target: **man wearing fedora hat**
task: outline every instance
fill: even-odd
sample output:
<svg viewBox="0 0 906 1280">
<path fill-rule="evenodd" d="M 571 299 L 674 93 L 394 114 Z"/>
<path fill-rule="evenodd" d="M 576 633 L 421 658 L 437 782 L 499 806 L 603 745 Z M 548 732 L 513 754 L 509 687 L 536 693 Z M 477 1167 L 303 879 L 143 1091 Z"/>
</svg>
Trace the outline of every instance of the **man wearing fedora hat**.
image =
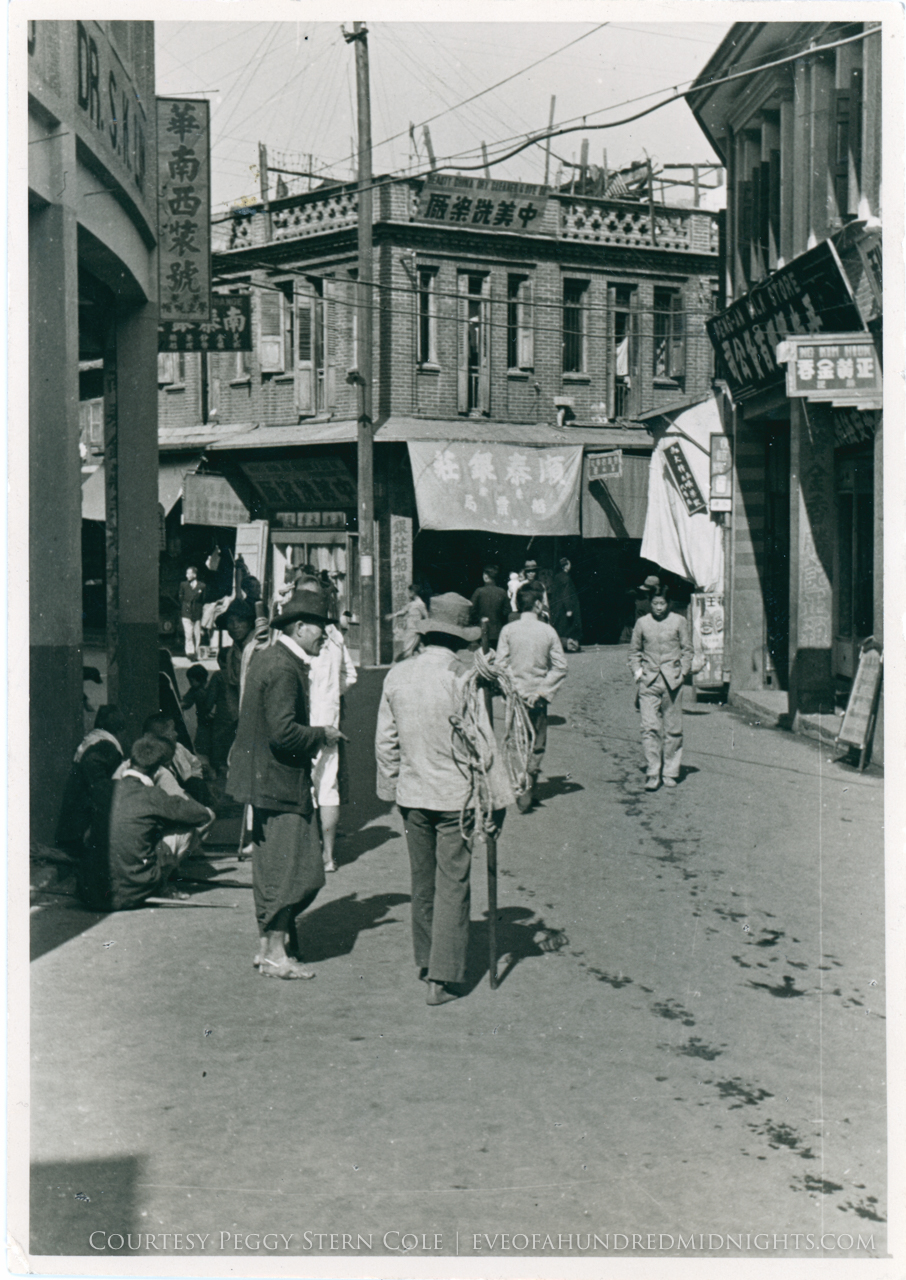
<svg viewBox="0 0 906 1280">
<path fill-rule="evenodd" d="M 397 803 L 404 820 L 412 876 L 412 926 L 415 962 L 421 979 L 428 983 L 427 1004 L 437 1006 L 457 998 L 464 979 L 469 928 L 471 850 L 461 831 L 461 815 L 473 796 L 471 773 L 455 757 L 451 716 L 463 716 L 464 682 L 472 664 L 468 654 L 459 654 L 480 637 L 480 628 L 469 625 L 471 602 L 454 592 L 432 597 L 428 616 L 419 625 L 426 647 L 413 658 L 394 667 L 385 678 L 376 731 L 377 793 L 380 799 Z M 496 817 L 514 797 L 508 783 L 492 765 L 491 802 Z M 487 724 L 488 740 L 493 744 L 493 732 Z"/>
<path fill-rule="evenodd" d="M 255 964 L 263 976 L 299 980 L 315 976 L 298 963 L 296 938 L 296 917 L 312 903 L 326 880 L 312 797 L 312 761 L 322 746 L 340 741 L 345 736 L 333 726 L 311 726 L 309 712 L 309 671 L 311 660 L 321 651 L 329 618 L 328 597 L 317 582 L 303 582 L 293 593 L 270 623 L 279 633 L 275 644 L 255 652 L 248 667 L 236 739 L 231 756 L 227 790 L 237 800 L 251 807 L 254 900 L 260 938 Z"/>
</svg>

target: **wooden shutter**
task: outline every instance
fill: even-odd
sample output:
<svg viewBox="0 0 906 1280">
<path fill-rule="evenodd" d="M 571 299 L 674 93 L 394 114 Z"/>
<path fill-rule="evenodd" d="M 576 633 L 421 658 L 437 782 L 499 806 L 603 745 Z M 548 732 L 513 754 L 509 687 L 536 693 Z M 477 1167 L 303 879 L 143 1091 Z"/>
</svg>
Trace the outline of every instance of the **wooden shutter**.
<svg viewBox="0 0 906 1280">
<path fill-rule="evenodd" d="M 341 306 L 336 303 L 340 295 L 337 280 L 326 279 L 323 286 L 324 370 L 324 399 L 323 408 L 332 410 L 336 405 L 336 359 L 339 352 L 337 328 Z"/>
<path fill-rule="evenodd" d="M 534 329 L 533 306 L 533 282 L 529 279 L 520 282 L 517 301 L 517 355 L 518 367 L 522 369 L 530 369 L 534 367 Z"/>
<path fill-rule="evenodd" d="M 158 384 L 172 384 L 177 382 L 177 353 L 166 352 L 158 354 Z"/>
<path fill-rule="evenodd" d="M 270 288 L 257 290 L 259 330 L 258 343 L 259 362 L 262 373 L 281 373 L 285 371 L 284 354 L 284 296 L 282 291 Z"/>
<path fill-rule="evenodd" d="M 315 412 L 314 376 L 314 289 L 306 280 L 296 280 L 294 288 L 295 334 L 294 369 L 295 393 L 295 405 L 298 414 L 306 416 Z"/>
<path fill-rule="evenodd" d="M 201 358 L 207 361 L 208 389 L 208 410 L 209 414 L 220 411 L 221 405 L 221 392 L 220 363 L 216 354 L 208 352 L 202 354 Z"/>
<path fill-rule="evenodd" d="M 457 364 L 457 408 L 460 413 L 468 412 L 469 351 L 468 346 L 468 275 L 460 274 L 457 280 L 458 297 L 457 302 L 459 332 L 457 346 L 458 355 Z"/>
<path fill-rule="evenodd" d="M 490 413 L 490 346 L 491 284 L 490 275 L 482 279 L 481 294 L 479 350 L 478 408 L 481 413 Z"/>
</svg>

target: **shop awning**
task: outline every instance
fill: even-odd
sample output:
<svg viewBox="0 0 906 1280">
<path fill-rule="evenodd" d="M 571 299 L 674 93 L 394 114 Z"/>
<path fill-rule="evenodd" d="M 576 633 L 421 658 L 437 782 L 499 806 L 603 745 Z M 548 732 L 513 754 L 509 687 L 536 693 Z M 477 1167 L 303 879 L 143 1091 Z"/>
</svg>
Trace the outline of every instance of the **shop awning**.
<svg viewBox="0 0 906 1280">
<path fill-rule="evenodd" d="M 648 506 L 648 491 L 651 454 L 646 452 L 633 455 L 623 452 L 620 462 L 620 474 L 597 478 L 591 478 L 589 464 L 595 454 L 586 454 L 583 471 L 582 496 L 582 535 L 584 539 L 607 538 L 642 539 Z"/>
<path fill-rule="evenodd" d="M 175 463 L 160 463 L 158 469 L 158 500 L 167 516 L 181 496 L 186 473 L 193 471 L 202 456 L 197 454 L 190 458 L 184 458 Z M 105 497 L 105 470 L 103 464 L 91 474 L 82 487 L 82 518 L 102 522 L 106 520 Z"/>
</svg>

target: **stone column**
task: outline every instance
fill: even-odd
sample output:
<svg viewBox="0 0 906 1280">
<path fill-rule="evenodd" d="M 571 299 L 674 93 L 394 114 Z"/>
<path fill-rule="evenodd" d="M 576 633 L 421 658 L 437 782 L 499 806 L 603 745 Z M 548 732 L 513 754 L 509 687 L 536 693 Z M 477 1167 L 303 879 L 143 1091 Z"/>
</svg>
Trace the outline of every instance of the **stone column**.
<svg viewBox="0 0 906 1280">
<path fill-rule="evenodd" d="M 730 540 L 732 566 L 729 574 L 730 654 L 731 689 L 735 691 L 756 690 L 764 687 L 765 612 L 763 583 L 765 511 L 765 443 L 763 429 L 746 421 L 738 409 L 735 413 L 734 448 L 734 499 Z"/>
<path fill-rule="evenodd" d="M 75 749 L 82 736 L 82 661 L 81 466 L 79 450 L 78 317 L 77 225 L 74 212 L 62 205 L 50 205 L 29 215 L 29 296 L 30 318 L 29 375 L 30 522 L 29 565 L 30 623 L 30 726 L 31 748 L 30 799 L 33 838 L 52 843 L 62 792 Z"/>
<path fill-rule="evenodd" d="M 790 646 L 789 710 L 792 718 L 799 712 L 831 711 L 834 706 L 834 683 L 832 669 L 833 601 L 832 571 L 836 530 L 833 415 L 829 405 L 793 400 L 791 404 L 790 541 Z"/>
</svg>

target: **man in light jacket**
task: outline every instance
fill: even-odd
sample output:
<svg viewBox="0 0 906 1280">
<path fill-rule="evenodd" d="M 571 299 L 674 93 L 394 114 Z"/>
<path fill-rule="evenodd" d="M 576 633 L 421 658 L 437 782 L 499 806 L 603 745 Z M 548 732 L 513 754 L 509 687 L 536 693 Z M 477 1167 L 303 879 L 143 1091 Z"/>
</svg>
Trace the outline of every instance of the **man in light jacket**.
<svg viewBox="0 0 906 1280">
<path fill-rule="evenodd" d="M 532 758 L 528 769 L 529 788 L 515 797 L 520 812 L 528 812 L 534 802 L 534 790 L 546 749 L 548 704 L 567 677 L 568 667 L 559 636 L 553 627 L 542 620 L 543 601 L 533 584 L 528 583 L 517 591 L 517 608 L 520 614 L 519 619 L 504 626 L 498 640 L 496 663 L 511 675 L 517 691 L 527 706 L 535 737 Z"/>
<path fill-rule="evenodd" d="M 682 616 L 671 612 L 666 594 L 659 590 L 652 596 L 649 613 L 639 618 L 635 624 L 629 649 L 629 664 L 638 685 L 638 700 L 641 717 L 641 731 L 647 771 L 646 790 L 658 789 L 662 775 L 665 788 L 676 787 L 681 765 L 683 735 L 682 718 L 683 682 L 691 667 L 693 653 L 688 624 Z"/>
<path fill-rule="evenodd" d="M 469 928 L 471 849 L 461 830 L 461 814 L 474 795 L 469 768 L 457 760 L 450 717 L 463 715 L 465 679 L 472 665 L 471 655 L 459 653 L 480 636 L 480 628 L 468 625 L 471 606 L 467 598 L 451 593 L 431 598 L 428 617 L 420 624 L 426 647 L 413 658 L 392 667 L 385 680 L 376 729 L 377 793 L 380 799 L 397 803 L 403 818 L 411 864 L 413 945 L 420 979 L 428 983 L 427 1004 L 440 1005 L 459 997 L 464 979 Z M 491 773 L 492 804 L 499 827 L 506 805 L 512 802 L 513 792 L 498 768 Z M 489 723 L 485 727 L 486 740 L 494 742 Z"/>
</svg>

